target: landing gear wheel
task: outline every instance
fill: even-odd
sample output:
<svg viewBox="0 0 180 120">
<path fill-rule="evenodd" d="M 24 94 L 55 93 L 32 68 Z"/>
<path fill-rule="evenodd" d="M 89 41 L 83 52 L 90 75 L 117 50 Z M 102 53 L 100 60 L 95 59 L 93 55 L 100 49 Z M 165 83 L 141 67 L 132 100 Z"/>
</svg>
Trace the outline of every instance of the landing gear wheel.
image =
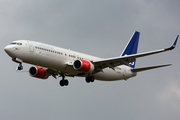
<svg viewBox="0 0 180 120">
<path fill-rule="evenodd" d="M 90 78 L 91 83 L 92 81 L 93 83 L 95 79 L 92 75 Z"/>
<path fill-rule="evenodd" d="M 68 80 L 64 80 L 64 85 L 67 86 L 68 86 L 69 82 Z"/>
<path fill-rule="evenodd" d="M 86 77 L 86 79 L 85 79 L 87 83 L 90 83 L 91 82 L 89 78 L 90 77 Z"/>
<path fill-rule="evenodd" d="M 23 70 L 23 66 L 21 64 L 19 67 L 18 65 L 18 70 Z"/>
<path fill-rule="evenodd" d="M 69 82 L 68 80 L 62 80 L 59 82 L 60 86 L 68 86 Z"/>
<path fill-rule="evenodd" d="M 60 86 L 64 86 L 64 81 L 62 80 L 59 82 Z"/>
<path fill-rule="evenodd" d="M 95 78 L 92 76 L 88 76 L 87 78 L 86 76 L 86 81 L 87 83 L 94 82 Z"/>
<path fill-rule="evenodd" d="M 20 62 L 17 68 L 17 70 L 23 70 L 22 62 L 21 64 Z"/>
</svg>

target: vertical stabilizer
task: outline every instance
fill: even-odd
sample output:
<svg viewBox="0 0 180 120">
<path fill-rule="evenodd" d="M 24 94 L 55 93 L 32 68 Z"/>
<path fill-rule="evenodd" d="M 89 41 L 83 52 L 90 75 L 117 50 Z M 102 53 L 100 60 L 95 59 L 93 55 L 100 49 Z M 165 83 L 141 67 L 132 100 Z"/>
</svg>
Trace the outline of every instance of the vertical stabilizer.
<svg viewBox="0 0 180 120">
<path fill-rule="evenodd" d="M 140 32 L 136 31 L 135 31 L 133 35 L 129 41 L 121 55 L 122 56 L 128 55 L 135 54 L 137 53 L 139 40 Z M 136 60 L 133 62 L 128 64 L 133 68 L 135 68 L 135 64 Z"/>
</svg>

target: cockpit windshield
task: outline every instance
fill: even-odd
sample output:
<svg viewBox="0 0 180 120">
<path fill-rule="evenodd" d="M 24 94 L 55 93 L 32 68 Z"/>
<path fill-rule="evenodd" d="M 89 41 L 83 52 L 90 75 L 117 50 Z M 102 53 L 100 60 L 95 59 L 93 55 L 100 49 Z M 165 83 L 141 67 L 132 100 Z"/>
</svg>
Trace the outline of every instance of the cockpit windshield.
<svg viewBox="0 0 180 120">
<path fill-rule="evenodd" d="M 9 44 L 13 45 L 22 45 L 22 43 L 18 43 L 14 42 Z"/>
</svg>

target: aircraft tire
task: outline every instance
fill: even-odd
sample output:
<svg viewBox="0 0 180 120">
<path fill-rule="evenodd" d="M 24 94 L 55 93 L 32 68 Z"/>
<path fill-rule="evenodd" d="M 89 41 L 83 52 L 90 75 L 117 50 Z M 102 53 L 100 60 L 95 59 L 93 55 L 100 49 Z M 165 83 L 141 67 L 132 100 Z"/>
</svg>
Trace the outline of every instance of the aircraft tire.
<svg viewBox="0 0 180 120">
<path fill-rule="evenodd" d="M 87 83 L 90 83 L 90 77 L 86 77 L 86 79 L 85 79 Z"/>
<path fill-rule="evenodd" d="M 68 86 L 69 85 L 69 81 L 67 80 L 62 80 L 59 82 L 60 86 L 64 87 L 62 86 Z"/>
<path fill-rule="evenodd" d="M 64 80 L 64 85 L 67 86 L 69 85 L 69 81 L 68 80 Z"/>
<path fill-rule="evenodd" d="M 94 82 L 94 80 L 95 80 L 93 76 L 90 77 L 90 82 Z"/>
<path fill-rule="evenodd" d="M 62 80 L 59 82 L 60 86 L 64 87 L 62 86 L 64 86 L 64 80 Z"/>
<path fill-rule="evenodd" d="M 18 65 L 18 70 L 23 70 L 23 66 L 21 64 L 19 67 Z"/>
</svg>

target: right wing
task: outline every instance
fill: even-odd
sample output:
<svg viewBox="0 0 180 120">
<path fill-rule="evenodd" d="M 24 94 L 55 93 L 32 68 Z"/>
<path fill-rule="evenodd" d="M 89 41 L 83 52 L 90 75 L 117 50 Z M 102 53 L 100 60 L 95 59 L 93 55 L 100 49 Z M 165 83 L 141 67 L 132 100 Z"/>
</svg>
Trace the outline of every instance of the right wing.
<svg viewBox="0 0 180 120">
<path fill-rule="evenodd" d="M 107 67 L 112 68 L 114 71 L 114 67 L 125 64 L 125 65 L 130 66 L 129 64 L 133 64 L 133 62 L 134 62 L 136 58 L 144 57 L 150 55 L 159 53 L 164 52 L 171 50 L 173 50 L 175 47 L 176 46 L 179 35 L 178 35 L 172 45 L 168 48 L 157 50 L 143 53 L 135 54 L 124 56 L 117 57 L 104 59 L 97 60 L 91 61 L 95 66 L 96 68 L 97 69 L 93 72 L 96 73 L 102 71 L 102 69 L 106 68 Z"/>
</svg>

